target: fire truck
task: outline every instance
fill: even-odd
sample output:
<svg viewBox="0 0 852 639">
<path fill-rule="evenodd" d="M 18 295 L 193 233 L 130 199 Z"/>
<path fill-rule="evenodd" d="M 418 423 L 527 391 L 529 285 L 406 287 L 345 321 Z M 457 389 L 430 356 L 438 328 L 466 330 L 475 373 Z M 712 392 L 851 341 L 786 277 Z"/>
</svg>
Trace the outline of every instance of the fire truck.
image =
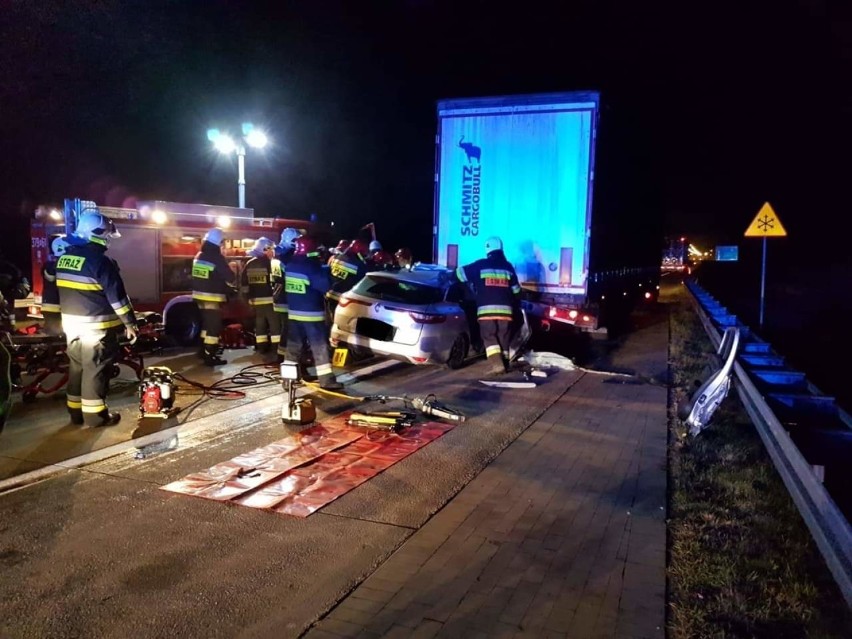
<svg viewBox="0 0 852 639">
<path fill-rule="evenodd" d="M 200 333 L 200 314 L 191 297 L 192 260 L 201 247 L 204 234 L 216 225 L 226 231 L 222 249 L 234 273 L 234 282 L 239 288 L 239 278 L 256 239 L 265 236 L 277 243 L 284 228 L 291 227 L 317 238 L 327 246 L 330 241 L 330 228 L 315 221 L 254 217 L 254 209 L 158 201 L 139 202 L 136 208 L 97 206 L 94 202 L 76 199 L 65 201 L 64 211 L 39 206 L 31 222 L 31 242 L 33 297 L 29 315 L 40 318 L 40 306 L 43 287 L 42 268 L 48 259 L 51 241 L 58 235 L 73 233 L 79 216 L 86 211 L 97 211 L 113 220 L 122 237 L 110 243 L 109 255 L 117 261 L 129 296 L 136 311 L 154 311 L 162 314 L 165 333 L 184 346 L 196 341 Z M 252 328 L 252 313 L 240 295 L 224 306 L 225 321 Z"/>
</svg>

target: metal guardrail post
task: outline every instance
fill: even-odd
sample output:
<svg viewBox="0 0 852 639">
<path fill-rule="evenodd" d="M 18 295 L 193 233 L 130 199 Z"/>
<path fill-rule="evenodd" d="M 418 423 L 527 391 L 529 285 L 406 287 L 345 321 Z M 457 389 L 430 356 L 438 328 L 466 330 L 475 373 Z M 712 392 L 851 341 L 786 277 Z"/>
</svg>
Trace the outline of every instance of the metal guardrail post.
<svg viewBox="0 0 852 639">
<path fill-rule="evenodd" d="M 852 607 L 852 527 L 840 511 L 765 400 L 740 364 L 736 362 L 734 366 L 736 390 L 788 491 L 811 533 L 848 606 Z M 699 318 L 717 351 L 721 336 L 704 311 L 699 301 L 690 290 L 692 300 Z"/>
</svg>

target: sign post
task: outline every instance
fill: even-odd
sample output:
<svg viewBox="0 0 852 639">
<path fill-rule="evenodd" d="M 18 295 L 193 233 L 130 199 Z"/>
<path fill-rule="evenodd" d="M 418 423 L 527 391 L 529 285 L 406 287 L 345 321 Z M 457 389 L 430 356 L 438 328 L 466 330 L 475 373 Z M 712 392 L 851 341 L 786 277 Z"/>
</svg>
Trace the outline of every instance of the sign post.
<svg viewBox="0 0 852 639">
<path fill-rule="evenodd" d="M 769 203 L 765 202 L 756 216 L 744 233 L 744 237 L 761 237 L 763 241 L 761 282 L 759 314 L 759 325 L 762 330 L 764 321 L 765 280 L 766 270 L 767 246 L 766 241 L 768 237 L 786 237 L 787 233 L 780 221 L 777 215 Z"/>
</svg>

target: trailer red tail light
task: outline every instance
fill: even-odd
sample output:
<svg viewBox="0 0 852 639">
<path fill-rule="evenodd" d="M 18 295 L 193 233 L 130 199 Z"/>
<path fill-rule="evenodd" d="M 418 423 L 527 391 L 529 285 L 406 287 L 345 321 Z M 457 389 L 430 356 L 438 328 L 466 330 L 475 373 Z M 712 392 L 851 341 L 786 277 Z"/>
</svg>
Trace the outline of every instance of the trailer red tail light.
<svg viewBox="0 0 852 639">
<path fill-rule="evenodd" d="M 446 322 L 446 315 L 423 313 L 413 312 L 414 311 L 408 313 L 415 322 L 422 324 L 436 324 Z"/>
</svg>

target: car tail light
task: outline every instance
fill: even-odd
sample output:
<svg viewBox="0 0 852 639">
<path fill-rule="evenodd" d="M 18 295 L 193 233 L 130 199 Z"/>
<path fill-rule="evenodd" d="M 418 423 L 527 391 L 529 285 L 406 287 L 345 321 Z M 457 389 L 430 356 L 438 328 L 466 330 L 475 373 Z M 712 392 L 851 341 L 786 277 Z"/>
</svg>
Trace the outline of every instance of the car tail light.
<svg viewBox="0 0 852 639">
<path fill-rule="evenodd" d="M 439 314 L 421 313 L 411 311 L 413 312 L 409 312 L 410 317 L 416 322 L 422 324 L 436 324 L 446 322 L 446 316 Z"/>
<path fill-rule="evenodd" d="M 426 363 L 429 359 L 425 357 L 413 357 L 411 358 L 413 362 L 419 364 Z"/>
<path fill-rule="evenodd" d="M 344 308 L 352 304 L 358 304 L 367 306 L 371 306 L 369 302 L 364 302 L 362 301 L 344 296 L 339 299 L 338 305 Z"/>
</svg>

